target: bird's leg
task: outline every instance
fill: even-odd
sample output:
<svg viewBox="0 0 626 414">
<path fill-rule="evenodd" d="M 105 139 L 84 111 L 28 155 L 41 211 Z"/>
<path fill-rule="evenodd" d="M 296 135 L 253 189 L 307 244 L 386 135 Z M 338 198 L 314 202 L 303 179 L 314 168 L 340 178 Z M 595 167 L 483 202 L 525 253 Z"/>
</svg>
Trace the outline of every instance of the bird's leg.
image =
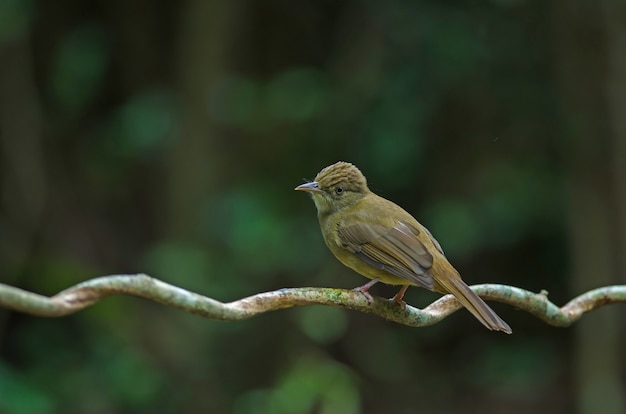
<svg viewBox="0 0 626 414">
<path fill-rule="evenodd" d="M 369 304 L 373 303 L 373 298 L 369 292 L 369 289 L 380 280 L 376 278 L 370 281 L 364 285 L 353 289 L 353 291 L 361 292 L 366 298 L 368 300 Z"/>
<path fill-rule="evenodd" d="M 405 293 L 409 286 L 410 285 L 403 285 L 400 290 L 392 299 L 393 300 L 399 304 L 402 308 L 402 309 L 406 308 L 406 302 L 403 301 L 403 297 Z"/>
</svg>

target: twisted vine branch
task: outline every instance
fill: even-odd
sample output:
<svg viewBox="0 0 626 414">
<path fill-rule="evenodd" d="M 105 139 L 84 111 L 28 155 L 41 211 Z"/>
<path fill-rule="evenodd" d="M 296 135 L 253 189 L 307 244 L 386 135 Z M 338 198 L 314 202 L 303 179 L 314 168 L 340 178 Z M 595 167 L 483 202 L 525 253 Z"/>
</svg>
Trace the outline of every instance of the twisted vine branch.
<svg viewBox="0 0 626 414">
<path fill-rule="evenodd" d="M 213 299 L 169 284 L 144 274 L 104 276 L 86 281 L 69 288 L 51 297 L 44 296 L 0 283 L 0 306 L 21 312 L 44 317 L 58 317 L 71 314 L 94 304 L 108 296 L 119 294 L 138 296 L 208 318 L 229 321 L 247 319 L 262 313 L 291 307 L 318 304 L 342 307 L 376 315 L 401 324 L 416 327 L 434 325 L 463 306 L 451 295 L 446 295 L 421 310 L 408 305 L 403 310 L 394 301 L 376 297 L 371 304 L 362 293 L 350 290 L 330 288 L 291 288 L 261 293 L 229 303 L 223 303 Z M 626 303 L 626 285 L 608 286 L 589 291 L 575 298 L 561 308 L 549 301 L 545 292 L 535 293 L 507 285 L 483 284 L 471 287 L 483 299 L 506 303 L 526 311 L 553 326 L 567 327 L 580 318 L 582 314 L 604 305 L 615 303 Z"/>
</svg>

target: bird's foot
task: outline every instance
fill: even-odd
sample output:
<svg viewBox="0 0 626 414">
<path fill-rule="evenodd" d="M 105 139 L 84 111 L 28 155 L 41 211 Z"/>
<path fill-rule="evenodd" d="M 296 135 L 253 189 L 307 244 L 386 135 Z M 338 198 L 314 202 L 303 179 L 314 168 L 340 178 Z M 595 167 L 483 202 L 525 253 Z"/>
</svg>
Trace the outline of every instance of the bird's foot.
<svg viewBox="0 0 626 414">
<path fill-rule="evenodd" d="M 405 293 L 408 288 L 408 285 L 404 285 L 400 290 L 391 300 L 395 301 L 403 310 L 406 309 L 407 304 L 404 300 L 403 302 L 403 297 Z"/>
<path fill-rule="evenodd" d="M 372 296 L 367 290 L 363 290 L 359 287 L 352 289 L 353 291 L 362 293 L 365 297 L 367 300 L 369 305 L 371 305 L 372 304 L 374 300 Z"/>
<path fill-rule="evenodd" d="M 390 299 L 392 300 L 398 304 L 402 310 L 405 310 L 407 305 L 408 304 L 404 301 L 400 299 L 401 300 L 396 300 L 394 295 L 394 298 Z"/>
<path fill-rule="evenodd" d="M 365 297 L 370 305 L 372 304 L 374 300 L 372 296 L 369 292 L 369 289 L 380 280 L 378 279 L 372 279 L 371 281 L 362 286 L 352 289 L 353 291 L 362 293 Z"/>
</svg>

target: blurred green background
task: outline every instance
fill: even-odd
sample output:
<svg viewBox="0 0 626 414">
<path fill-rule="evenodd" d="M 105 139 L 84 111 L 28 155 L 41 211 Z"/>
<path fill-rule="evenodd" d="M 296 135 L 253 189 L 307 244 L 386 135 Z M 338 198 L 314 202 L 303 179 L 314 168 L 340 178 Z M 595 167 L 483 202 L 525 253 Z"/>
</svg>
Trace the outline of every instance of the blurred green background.
<svg viewBox="0 0 626 414">
<path fill-rule="evenodd" d="M 139 271 L 226 302 L 282 287 L 321 286 L 353 288 L 366 280 L 338 263 L 323 245 L 312 201 L 292 189 L 327 165 L 343 159 L 360 166 L 373 190 L 403 206 L 431 230 L 468 283 L 503 283 L 534 291 L 546 289 L 558 305 L 591 288 L 626 282 L 626 3 L 622 0 L 360 1 L 52 1 L 0 0 L 0 282 L 50 295 L 91 277 Z M 112 297 L 76 315 L 47 320 L 0 309 L 0 413 L 372 413 L 626 413 L 626 310 L 622 305 L 596 310 L 568 329 L 555 328 L 501 303 L 492 306 L 514 329 L 512 337 L 487 331 L 467 311 L 460 311 L 435 326 L 417 330 L 356 312 L 324 307 L 296 308 L 230 323 L 207 320 L 137 298 Z M 424 290 L 410 289 L 405 300 L 421 308 L 438 297 Z M 373 294 L 391 297 L 396 288 L 376 285 Z"/>
</svg>

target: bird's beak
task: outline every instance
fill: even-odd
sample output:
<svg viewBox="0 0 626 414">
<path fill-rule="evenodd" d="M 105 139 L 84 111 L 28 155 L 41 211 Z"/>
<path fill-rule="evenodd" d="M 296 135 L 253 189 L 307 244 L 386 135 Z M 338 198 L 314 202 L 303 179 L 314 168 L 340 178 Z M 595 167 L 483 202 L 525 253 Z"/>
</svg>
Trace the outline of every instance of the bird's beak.
<svg viewBox="0 0 626 414">
<path fill-rule="evenodd" d="M 297 186 L 294 190 L 307 191 L 307 192 L 316 193 L 323 193 L 323 191 L 319 188 L 318 184 L 319 183 L 314 181 Z"/>
</svg>

